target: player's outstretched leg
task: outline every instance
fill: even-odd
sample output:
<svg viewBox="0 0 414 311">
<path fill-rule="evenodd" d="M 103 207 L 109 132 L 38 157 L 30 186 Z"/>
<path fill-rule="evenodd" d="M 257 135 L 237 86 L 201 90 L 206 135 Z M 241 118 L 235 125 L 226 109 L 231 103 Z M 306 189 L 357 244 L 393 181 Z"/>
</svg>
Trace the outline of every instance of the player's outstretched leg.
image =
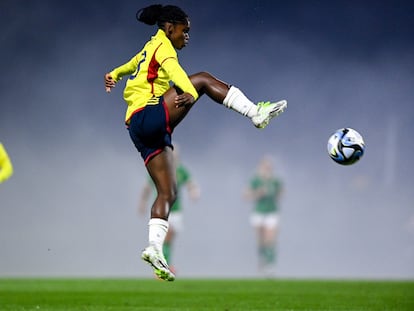
<svg viewBox="0 0 414 311">
<path fill-rule="evenodd" d="M 171 271 L 161 251 L 157 250 L 154 246 L 151 245 L 146 248 L 143 250 L 141 258 L 149 264 L 150 264 L 153 269 L 154 272 L 157 277 L 163 280 L 169 281 L 173 281 L 175 280 L 175 276 Z"/>
<path fill-rule="evenodd" d="M 259 102 L 256 106 L 241 90 L 220 80 L 206 72 L 200 72 L 190 76 L 190 80 L 201 97 L 204 93 L 214 101 L 227 107 L 249 118 L 257 128 L 264 128 L 269 124 L 270 120 L 283 112 L 287 106 L 287 101 L 283 100 L 272 103 L 268 101 Z M 180 91 L 176 86 L 167 91 L 163 96 L 168 108 L 170 118 L 170 122 L 173 128 L 185 117 L 192 105 L 185 106 L 183 109 L 177 109 L 175 102 L 175 98 Z"/>
<path fill-rule="evenodd" d="M 281 114 L 287 108 L 287 100 L 282 100 L 277 102 L 263 101 L 256 104 L 251 101 L 241 90 L 236 87 L 223 82 L 208 73 L 203 72 L 190 76 L 191 81 L 194 84 L 200 95 L 205 94 L 218 103 L 221 103 L 225 106 L 249 118 L 257 128 L 265 128 L 269 123 L 271 119 Z"/>
</svg>

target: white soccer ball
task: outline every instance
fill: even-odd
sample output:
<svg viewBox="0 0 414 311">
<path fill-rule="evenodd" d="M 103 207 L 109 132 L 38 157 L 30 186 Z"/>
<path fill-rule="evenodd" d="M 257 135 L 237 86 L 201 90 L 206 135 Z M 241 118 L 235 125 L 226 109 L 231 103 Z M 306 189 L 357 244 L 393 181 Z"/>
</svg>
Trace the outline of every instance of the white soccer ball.
<svg viewBox="0 0 414 311">
<path fill-rule="evenodd" d="M 353 164 L 359 160 L 363 155 L 365 151 L 365 144 L 362 136 L 355 130 L 351 128 L 343 128 L 338 130 L 333 134 L 332 134 L 328 141 L 327 147 L 329 155 L 334 161 L 342 165 L 349 165 Z"/>
</svg>

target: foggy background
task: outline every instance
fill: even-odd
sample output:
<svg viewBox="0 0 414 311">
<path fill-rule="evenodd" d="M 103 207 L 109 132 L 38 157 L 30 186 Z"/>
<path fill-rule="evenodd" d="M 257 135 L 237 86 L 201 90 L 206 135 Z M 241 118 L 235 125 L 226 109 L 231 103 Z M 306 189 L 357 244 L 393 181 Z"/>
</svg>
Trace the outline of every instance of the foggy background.
<svg viewBox="0 0 414 311">
<path fill-rule="evenodd" d="M 263 153 L 272 153 L 277 172 L 284 181 L 285 191 L 281 204 L 281 226 L 277 272 L 280 277 L 414 278 L 414 173 L 412 156 L 414 152 L 414 39 L 413 3 L 406 1 L 214 1 L 173 1 L 188 13 L 191 19 L 190 44 L 177 55 L 188 74 L 206 70 L 243 90 L 253 101 L 288 99 L 288 110 L 263 130 L 255 129 L 249 120 L 203 96 L 172 136 L 180 146 L 183 161 L 201 188 L 201 199 L 193 205 L 184 195 L 184 231 L 177 238 L 173 259 L 179 277 L 257 277 L 255 237 L 248 218 L 252 205 L 243 199 L 242 194 Z M 150 277 L 151 269 L 139 259 L 141 251 L 147 244 L 147 218 L 137 214 L 138 196 L 147 177 L 143 162 L 134 148 L 123 123 L 126 106 L 122 100 L 123 81 L 109 95 L 104 92 L 103 77 L 105 73 L 129 60 L 157 29 L 135 21 L 136 10 L 153 3 L 149 1 L 44 1 L 0 0 L 0 139 L 10 155 L 15 171 L 11 179 L 0 185 L 0 276 L 113 276 Z M 326 149 L 327 140 L 334 130 L 350 126 L 363 134 L 367 147 L 365 156 L 353 166 L 340 166 L 329 159 Z"/>
</svg>

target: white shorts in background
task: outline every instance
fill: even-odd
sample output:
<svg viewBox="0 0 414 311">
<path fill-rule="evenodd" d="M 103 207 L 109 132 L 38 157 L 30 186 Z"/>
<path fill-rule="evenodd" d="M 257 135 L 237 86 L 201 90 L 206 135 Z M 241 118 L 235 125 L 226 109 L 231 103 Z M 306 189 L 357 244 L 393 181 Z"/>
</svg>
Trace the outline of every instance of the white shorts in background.
<svg viewBox="0 0 414 311">
<path fill-rule="evenodd" d="M 183 226 L 182 213 L 180 212 L 171 212 L 168 219 L 169 227 L 176 232 L 180 232 L 183 230 Z"/>
<path fill-rule="evenodd" d="M 279 215 L 276 213 L 265 213 L 267 214 L 254 212 L 251 216 L 250 218 L 250 222 L 253 227 L 265 227 L 270 229 L 275 228 L 279 225 Z"/>
</svg>

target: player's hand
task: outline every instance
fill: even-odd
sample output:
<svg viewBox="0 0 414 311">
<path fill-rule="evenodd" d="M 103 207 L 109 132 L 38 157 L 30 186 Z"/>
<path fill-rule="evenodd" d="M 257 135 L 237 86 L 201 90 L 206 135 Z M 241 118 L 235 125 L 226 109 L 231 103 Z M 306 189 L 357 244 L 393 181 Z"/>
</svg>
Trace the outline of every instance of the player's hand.
<svg viewBox="0 0 414 311">
<path fill-rule="evenodd" d="M 109 73 L 106 73 L 104 77 L 105 85 L 105 89 L 107 93 L 110 93 L 112 88 L 114 88 L 116 83 L 115 81 Z"/>
<path fill-rule="evenodd" d="M 195 101 L 194 97 L 190 94 L 188 93 L 182 93 L 184 94 L 177 95 L 175 98 L 175 104 L 176 108 L 182 107 L 189 106 L 193 105 Z"/>
</svg>

